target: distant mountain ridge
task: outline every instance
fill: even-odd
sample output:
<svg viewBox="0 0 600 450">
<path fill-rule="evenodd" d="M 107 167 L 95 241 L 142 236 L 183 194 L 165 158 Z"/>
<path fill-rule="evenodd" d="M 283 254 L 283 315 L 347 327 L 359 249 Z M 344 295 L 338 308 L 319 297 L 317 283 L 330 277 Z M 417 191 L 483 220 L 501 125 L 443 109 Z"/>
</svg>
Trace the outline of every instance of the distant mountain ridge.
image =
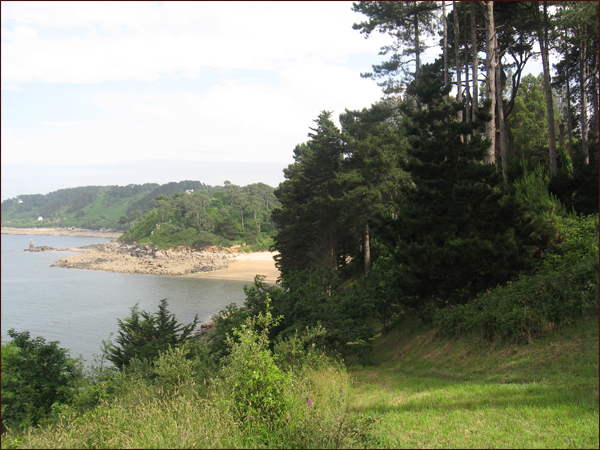
<svg viewBox="0 0 600 450">
<path fill-rule="evenodd" d="M 47 194 L 21 195 L 1 202 L 1 226 L 22 228 L 29 227 L 45 228 L 50 227 L 74 227 L 92 229 L 111 229 L 123 231 L 131 227 L 131 220 L 124 221 L 123 217 L 139 218 L 154 207 L 149 203 L 161 194 L 168 196 L 178 192 L 205 190 L 210 194 L 225 189 L 221 186 L 212 187 L 199 181 L 186 180 L 178 182 L 172 182 L 160 185 L 156 183 L 132 184 L 125 186 L 87 186 L 62 189 Z"/>
</svg>

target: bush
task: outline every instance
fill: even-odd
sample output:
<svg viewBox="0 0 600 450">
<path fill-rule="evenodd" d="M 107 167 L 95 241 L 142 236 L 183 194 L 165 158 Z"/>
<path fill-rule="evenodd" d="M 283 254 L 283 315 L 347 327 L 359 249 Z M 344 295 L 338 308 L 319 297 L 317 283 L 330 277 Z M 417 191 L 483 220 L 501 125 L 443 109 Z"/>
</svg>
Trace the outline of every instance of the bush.
<svg viewBox="0 0 600 450">
<path fill-rule="evenodd" d="M 223 343 L 224 336 L 229 330 L 245 321 L 247 317 L 266 312 L 266 298 L 272 299 L 273 314 L 282 318 L 278 324 L 271 327 L 270 339 L 286 339 L 298 331 L 321 326 L 326 330 L 319 338 L 319 342 L 330 351 L 336 352 L 344 356 L 355 356 L 362 358 L 367 357 L 375 331 L 371 322 L 373 315 L 373 304 L 360 285 L 345 286 L 337 273 L 328 268 L 316 266 L 308 270 L 288 272 L 279 287 L 270 286 L 263 282 L 261 277 L 257 277 L 253 286 L 244 288 L 246 295 L 244 308 L 232 306 L 220 313 L 216 320 L 217 330 L 215 344 L 221 352 L 226 353 Z"/>
<path fill-rule="evenodd" d="M 255 317 L 248 317 L 243 325 L 233 333 L 239 340 L 228 339 L 230 353 L 223 361 L 220 378 L 216 386 L 216 396 L 222 406 L 239 419 L 246 447 L 287 448 L 341 448 L 359 442 L 365 438 L 374 419 L 362 416 L 351 417 L 350 410 L 351 398 L 349 377 L 343 365 L 325 356 L 313 347 L 308 352 L 304 348 L 305 344 L 324 332 L 322 329 L 308 330 L 300 335 L 296 333 L 288 339 L 278 341 L 273 353 L 270 349 L 269 329 L 278 324 L 282 317 L 274 318 L 271 312 L 270 301 L 267 297 L 265 313 L 259 312 Z"/>
<path fill-rule="evenodd" d="M 82 377 L 81 361 L 69 358 L 69 351 L 58 347 L 58 342 L 46 343 L 45 339 L 40 337 L 32 339 L 28 331 L 20 332 L 10 329 L 7 333 L 13 340 L 7 344 L 2 344 L 1 363 L 1 396 L 2 404 L 1 408 L 2 434 L 9 428 L 20 429 L 30 426 L 35 426 L 48 416 L 54 404 L 66 404 L 70 402 Z"/>
<path fill-rule="evenodd" d="M 266 439 L 271 431 L 267 425 L 271 423 L 276 423 L 281 415 L 285 413 L 289 408 L 285 392 L 289 390 L 291 381 L 290 375 L 282 370 L 276 365 L 274 356 L 269 348 L 268 328 L 277 324 L 278 320 L 273 318 L 269 310 L 265 315 L 261 313 L 254 317 L 249 317 L 243 325 L 233 333 L 240 339 L 236 344 L 230 336 L 227 341 L 231 348 L 229 355 L 224 359 L 220 374 L 223 380 L 220 389 L 231 397 L 228 400 L 239 418 L 249 429 L 250 433 L 254 433 L 262 439 Z M 254 330 L 258 325 L 261 329 L 257 334 Z"/>
<path fill-rule="evenodd" d="M 523 342 L 532 342 L 535 337 L 550 333 L 559 325 L 569 323 L 585 315 L 589 308 L 598 304 L 598 261 L 589 259 L 579 264 L 561 271 L 541 270 L 536 275 L 524 275 L 514 281 L 483 294 L 465 305 L 450 307 L 437 312 L 435 318 L 443 334 L 454 335 L 477 333 L 484 339 Z"/>
<path fill-rule="evenodd" d="M 481 294 L 475 299 L 465 305 L 446 308 L 437 312 L 435 318 L 443 333 L 449 335 L 457 335 L 469 333 L 478 333 L 487 340 L 506 340 L 531 342 L 535 337 L 552 332 L 559 325 L 569 323 L 586 315 L 598 308 L 598 272 L 599 268 L 598 235 L 598 214 L 587 217 L 570 216 L 558 219 L 555 226 L 559 233 L 559 241 L 552 244 L 537 272 L 531 275 L 523 274 L 514 281 Z"/>
<path fill-rule="evenodd" d="M 124 320 L 117 319 L 120 328 L 119 335 L 116 339 L 116 346 L 109 341 L 104 344 L 103 351 L 107 359 L 113 363 L 119 370 L 129 365 L 134 358 L 143 361 L 151 362 L 156 359 L 161 351 L 165 351 L 184 341 L 191 333 L 199 321 L 196 314 L 193 323 L 184 326 L 177 322 L 174 315 L 167 310 L 167 299 L 162 299 L 159 305 L 159 310 L 154 314 L 150 314 L 144 311 L 139 312 L 136 305 L 132 307 L 130 317 Z"/>
</svg>

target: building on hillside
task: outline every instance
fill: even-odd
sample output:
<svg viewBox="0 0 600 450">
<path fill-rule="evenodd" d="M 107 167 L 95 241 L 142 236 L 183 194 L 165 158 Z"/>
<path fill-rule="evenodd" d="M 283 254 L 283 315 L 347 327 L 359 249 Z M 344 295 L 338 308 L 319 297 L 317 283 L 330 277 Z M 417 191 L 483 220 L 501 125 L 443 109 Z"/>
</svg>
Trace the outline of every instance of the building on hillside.
<svg viewBox="0 0 600 450">
<path fill-rule="evenodd" d="M 43 219 L 42 215 L 41 217 L 40 215 L 37 219 L 38 221 L 42 221 Z"/>
</svg>

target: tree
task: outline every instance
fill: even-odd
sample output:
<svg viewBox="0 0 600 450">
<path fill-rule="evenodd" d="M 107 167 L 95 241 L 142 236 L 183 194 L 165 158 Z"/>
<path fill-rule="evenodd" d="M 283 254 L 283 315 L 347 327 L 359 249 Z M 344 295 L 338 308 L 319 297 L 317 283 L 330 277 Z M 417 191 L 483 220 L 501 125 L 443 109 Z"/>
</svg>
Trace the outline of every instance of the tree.
<svg viewBox="0 0 600 450">
<path fill-rule="evenodd" d="M 6 344 L 2 344 L 1 360 L 1 400 L 2 434 L 9 428 L 22 428 L 36 425 L 51 412 L 53 403 L 68 403 L 74 394 L 77 382 L 82 378 L 81 368 L 78 361 L 70 358 L 68 350 L 58 347 L 58 342 L 46 342 L 45 338 L 39 337 L 32 339 L 28 331 L 20 332 L 10 329 L 7 333 L 13 340 Z"/>
<path fill-rule="evenodd" d="M 339 183 L 343 185 L 344 195 L 341 200 L 342 205 L 341 210 L 347 223 L 346 227 L 362 230 L 364 271 L 368 273 L 371 267 L 371 235 L 370 228 L 377 217 L 388 216 L 393 212 L 393 197 L 397 195 L 399 187 L 409 174 L 400 168 L 400 162 L 405 153 L 407 145 L 406 139 L 392 107 L 384 102 L 381 102 L 361 111 L 347 111 L 340 116 L 345 143 L 345 158 L 342 172 L 339 176 Z M 351 254 L 352 259 L 359 259 L 360 255 Z"/>
<path fill-rule="evenodd" d="M 493 165 L 480 164 L 489 146 L 489 141 L 482 138 L 481 132 L 490 116 L 484 109 L 478 111 L 477 120 L 460 122 L 455 121 L 462 104 L 444 102 L 445 92 L 441 64 L 423 66 L 423 77 L 420 83 L 413 86 L 423 100 L 423 111 L 407 110 L 406 124 L 411 141 L 410 156 L 406 169 L 410 172 L 414 187 L 403 194 L 402 205 L 398 220 L 390 220 L 388 226 L 392 231 L 387 245 L 392 248 L 397 275 L 396 293 L 406 307 L 424 311 L 428 308 L 463 303 L 481 291 L 507 280 L 525 267 L 529 255 L 524 246 L 529 232 L 514 201 L 502 193 L 502 178 Z M 461 140 L 461 136 L 477 131 L 469 142 Z"/>
<path fill-rule="evenodd" d="M 153 314 L 138 310 L 138 305 L 132 306 L 130 316 L 124 320 L 117 319 L 120 330 L 114 344 L 110 341 L 104 345 L 103 351 L 107 359 L 112 362 L 120 371 L 129 365 L 133 359 L 152 361 L 156 359 L 160 353 L 185 341 L 190 335 L 198 323 L 198 316 L 196 315 L 193 322 L 184 326 L 177 321 L 174 315 L 167 310 L 168 303 L 166 299 L 162 299 L 159 304 L 159 310 Z"/>
<path fill-rule="evenodd" d="M 494 1 L 485 1 L 486 39 L 487 43 L 486 50 L 486 80 L 487 78 L 486 91 L 491 102 L 490 112 L 493 118 L 486 123 L 486 137 L 490 143 L 485 159 L 485 162 L 489 164 L 495 164 L 496 160 L 495 153 L 496 127 L 495 128 L 496 88 L 496 76 L 497 56 L 496 33 L 496 29 L 494 21 Z"/>
<path fill-rule="evenodd" d="M 478 68 L 479 64 L 478 55 L 478 42 L 477 37 L 476 14 L 476 3 L 472 1 L 471 5 L 471 41 L 473 57 L 472 59 L 473 81 L 473 93 L 472 116 L 472 120 L 475 120 L 478 109 L 479 96 L 478 77 Z"/>
<path fill-rule="evenodd" d="M 509 121 L 513 135 L 515 161 L 524 162 L 527 168 L 532 170 L 540 162 L 547 166 L 548 158 L 547 150 L 548 136 L 548 130 L 545 99 L 543 89 L 543 75 L 535 76 L 528 74 L 522 79 L 520 92 L 515 101 L 513 112 Z"/>
<path fill-rule="evenodd" d="M 555 134 L 553 102 L 551 86 L 549 63 L 549 50 L 550 44 L 548 36 L 549 22 L 548 23 L 547 1 L 543 1 L 543 13 L 539 12 L 539 3 L 535 3 L 536 12 L 541 16 L 538 20 L 538 39 L 540 47 L 543 67 L 546 108 L 548 128 L 549 158 L 551 175 L 556 175 L 557 171 L 557 159 Z"/>
<path fill-rule="evenodd" d="M 560 69 L 559 74 L 562 79 L 559 84 L 565 84 L 574 95 L 579 97 L 579 127 L 581 135 L 582 154 L 585 165 L 590 163 L 589 130 L 593 132 L 594 139 L 598 139 L 598 77 L 599 67 L 598 51 L 599 44 L 598 21 L 598 5 L 590 2 L 566 2 L 560 4 L 554 19 L 562 33 L 558 36 L 559 44 L 557 48 L 562 53 L 564 58 L 556 68 Z M 569 81 L 573 79 L 577 81 L 571 88 Z M 589 113 L 590 106 L 592 119 L 590 124 Z"/>
<path fill-rule="evenodd" d="M 353 25 L 353 28 L 368 36 L 374 31 L 391 35 L 396 40 L 393 44 L 382 48 L 379 54 L 384 55 L 392 54 L 390 60 L 378 65 L 373 65 L 373 73 L 362 74 L 362 76 L 375 79 L 382 78 L 388 78 L 379 85 L 384 87 L 384 93 L 391 93 L 403 91 L 403 82 L 399 83 L 393 78 L 401 73 L 418 80 L 421 64 L 421 53 L 425 50 L 424 39 L 427 35 L 431 35 L 437 26 L 435 12 L 439 7 L 436 2 L 429 1 L 377 2 L 361 1 L 353 4 L 353 11 L 362 13 L 368 17 L 368 21 Z M 415 71 L 411 74 L 407 66 L 414 61 Z M 405 58 L 414 54 L 414 60 Z M 420 100 L 416 99 L 418 105 Z"/>
</svg>

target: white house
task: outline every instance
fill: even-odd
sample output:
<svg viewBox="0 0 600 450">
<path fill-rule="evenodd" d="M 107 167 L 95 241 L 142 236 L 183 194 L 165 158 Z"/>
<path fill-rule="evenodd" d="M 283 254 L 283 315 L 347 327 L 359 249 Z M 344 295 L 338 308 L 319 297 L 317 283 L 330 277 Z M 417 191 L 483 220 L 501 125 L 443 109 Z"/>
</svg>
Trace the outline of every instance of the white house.
<svg viewBox="0 0 600 450">
<path fill-rule="evenodd" d="M 36 219 L 39 221 L 43 220 L 43 218 L 44 217 L 40 216 Z"/>
</svg>

